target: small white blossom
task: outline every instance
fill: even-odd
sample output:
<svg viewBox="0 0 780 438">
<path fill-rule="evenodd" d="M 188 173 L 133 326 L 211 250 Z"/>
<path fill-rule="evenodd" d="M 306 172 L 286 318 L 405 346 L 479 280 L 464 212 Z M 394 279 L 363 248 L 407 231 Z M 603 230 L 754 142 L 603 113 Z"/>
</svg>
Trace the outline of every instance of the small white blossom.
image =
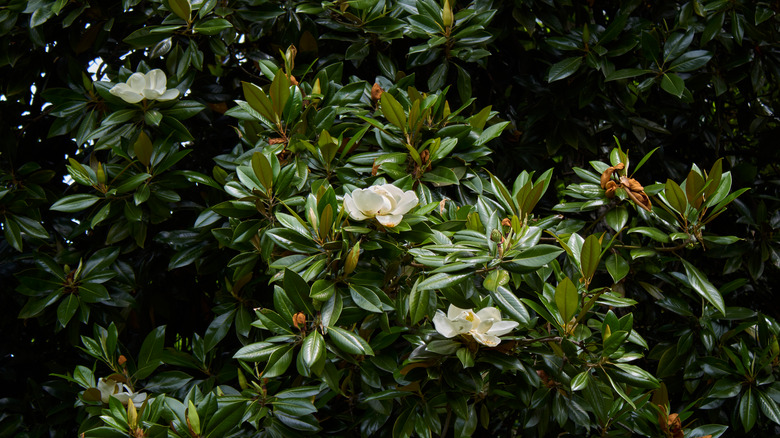
<svg viewBox="0 0 780 438">
<path fill-rule="evenodd" d="M 434 316 L 433 321 L 436 330 L 446 338 L 451 338 L 461 334 L 468 334 L 481 344 L 490 347 L 495 347 L 501 342 L 499 337 L 508 333 L 517 327 L 520 323 L 513 321 L 502 321 L 500 311 L 494 307 L 486 307 L 475 313 L 472 309 L 462 309 L 450 304 L 447 315 L 439 309 Z"/>
<path fill-rule="evenodd" d="M 166 101 L 176 99 L 179 95 L 179 89 L 167 89 L 167 78 L 164 72 L 159 69 L 154 69 L 145 74 L 140 72 L 133 73 L 125 83 L 120 83 L 116 85 L 109 90 L 110 93 L 119 97 L 129 103 L 136 104 L 144 99 L 151 100 Z"/>
<path fill-rule="evenodd" d="M 99 378 L 97 385 L 97 389 L 101 392 L 101 402 L 108 404 L 110 396 L 118 399 L 125 406 L 131 400 L 136 408 L 140 407 L 147 398 L 147 393 L 133 393 L 128 386 L 114 380 L 110 379 Z"/>
<path fill-rule="evenodd" d="M 410 190 L 405 192 L 391 184 L 385 184 L 372 186 L 366 189 L 356 189 L 351 194 L 346 194 L 344 198 L 344 208 L 354 220 L 364 220 L 375 217 L 383 226 L 390 227 L 396 226 L 401 222 L 403 215 L 410 211 L 419 201 L 415 193 Z"/>
</svg>

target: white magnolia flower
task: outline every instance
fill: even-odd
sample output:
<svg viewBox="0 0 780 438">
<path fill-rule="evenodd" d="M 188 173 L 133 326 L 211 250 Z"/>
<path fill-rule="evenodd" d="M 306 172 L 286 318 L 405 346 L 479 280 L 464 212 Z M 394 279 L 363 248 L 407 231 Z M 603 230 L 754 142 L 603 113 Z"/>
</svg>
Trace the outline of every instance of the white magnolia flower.
<svg viewBox="0 0 780 438">
<path fill-rule="evenodd" d="M 489 347 L 495 347 L 501 342 L 499 337 L 508 333 L 520 324 L 514 321 L 502 321 L 500 311 L 494 307 L 486 307 L 475 313 L 472 309 L 462 309 L 450 304 L 447 315 L 439 309 L 434 316 L 433 321 L 436 330 L 446 338 L 451 338 L 461 334 L 469 334 L 479 343 Z"/>
<path fill-rule="evenodd" d="M 405 192 L 391 184 L 373 185 L 366 189 L 356 189 L 351 194 L 346 194 L 344 198 L 344 208 L 354 220 L 364 220 L 374 217 L 383 225 L 387 227 L 394 227 L 400 223 L 404 215 L 420 202 L 415 193 L 410 190 Z"/>
<path fill-rule="evenodd" d="M 110 379 L 99 378 L 97 385 L 97 389 L 101 392 L 101 401 L 108 404 L 110 396 L 116 398 L 124 405 L 127 405 L 128 401 L 132 400 L 135 407 L 137 408 L 141 406 L 147 397 L 147 393 L 133 393 L 128 386 L 114 380 Z"/>
<path fill-rule="evenodd" d="M 166 101 L 174 99 L 179 96 L 179 89 L 167 89 L 167 78 L 164 72 L 159 69 L 155 69 L 145 74 L 140 72 L 133 73 L 128 79 L 126 83 L 120 83 L 116 85 L 109 90 L 110 93 L 119 97 L 129 103 L 138 103 L 144 99 L 151 100 Z"/>
</svg>

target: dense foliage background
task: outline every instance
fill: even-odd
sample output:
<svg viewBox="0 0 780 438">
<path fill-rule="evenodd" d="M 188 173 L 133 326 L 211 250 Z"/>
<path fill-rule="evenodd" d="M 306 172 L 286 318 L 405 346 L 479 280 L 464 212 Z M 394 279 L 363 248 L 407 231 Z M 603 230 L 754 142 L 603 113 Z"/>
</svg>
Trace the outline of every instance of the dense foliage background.
<svg viewBox="0 0 780 438">
<path fill-rule="evenodd" d="M 777 287 L 780 244 L 778 120 L 774 113 L 780 91 L 780 2 L 747 1 L 383 0 L 298 1 L 240 0 L 8 0 L 0 2 L 0 283 L 3 316 L 0 320 L 0 436 L 298 436 L 305 434 L 344 436 L 632 436 L 780 436 L 780 402 Z M 419 203 L 392 226 L 351 214 L 343 198 L 384 183 L 415 193 Z M 496 347 L 480 342 L 487 327 L 446 338 L 433 316 L 454 306 L 464 309 L 496 308 L 516 326 Z M 165 75 L 166 85 L 132 82 L 132 74 Z M 121 82 L 146 94 L 131 102 L 114 87 Z"/>
</svg>

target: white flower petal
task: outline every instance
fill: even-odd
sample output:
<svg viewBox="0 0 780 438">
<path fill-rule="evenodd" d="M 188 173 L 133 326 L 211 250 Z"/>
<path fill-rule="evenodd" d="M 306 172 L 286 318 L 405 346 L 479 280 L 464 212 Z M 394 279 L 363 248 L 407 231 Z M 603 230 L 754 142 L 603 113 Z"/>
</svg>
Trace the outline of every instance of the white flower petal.
<svg viewBox="0 0 780 438">
<path fill-rule="evenodd" d="M 505 335 L 516 328 L 520 323 L 513 321 L 498 321 L 493 323 L 490 329 L 486 333 L 490 335 L 499 336 Z"/>
<path fill-rule="evenodd" d="M 99 378 L 97 384 L 97 388 L 101 394 L 101 401 L 104 403 L 108 403 L 110 396 L 121 390 L 121 384 L 110 379 Z"/>
<path fill-rule="evenodd" d="M 109 90 L 110 93 L 120 98 L 129 103 L 137 103 L 143 100 L 144 96 L 138 92 L 134 90 L 128 85 L 125 83 L 121 83 L 116 85 Z"/>
<path fill-rule="evenodd" d="M 154 89 L 148 89 L 148 88 L 143 90 L 143 96 L 148 100 L 156 100 L 161 94 L 161 93 Z"/>
<path fill-rule="evenodd" d="M 493 307 L 485 307 L 477 312 L 477 315 L 482 319 L 492 319 L 497 321 L 501 321 L 501 313 L 497 308 Z"/>
<path fill-rule="evenodd" d="M 357 189 L 352 192 L 352 197 L 357 208 L 367 217 L 374 217 L 382 208 L 385 204 L 385 198 L 371 190 L 361 189 Z"/>
<path fill-rule="evenodd" d="M 471 333 L 474 339 L 479 343 L 486 346 L 491 347 L 495 347 L 500 343 L 500 339 L 496 336 L 487 334 L 480 333 L 473 331 Z"/>
<path fill-rule="evenodd" d="M 460 325 L 454 324 L 452 320 L 448 319 L 441 310 L 437 310 L 436 314 L 434 315 L 433 320 L 434 326 L 437 332 L 447 338 L 451 338 L 463 332 L 461 329 Z"/>
<path fill-rule="evenodd" d="M 165 74 L 162 70 L 158 69 L 154 69 L 146 74 L 147 87 L 154 90 L 158 92 L 158 95 L 162 95 L 166 92 L 167 84 L 167 79 Z"/>
<path fill-rule="evenodd" d="M 418 196 L 412 191 L 410 190 L 403 193 L 402 194 L 400 199 L 395 207 L 392 212 L 394 214 L 400 214 L 402 215 L 407 213 L 419 203 Z"/>
<path fill-rule="evenodd" d="M 377 215 L 376 218 L 383 226 L 388 227 L 394 227 L 398 225 L 402 221 L 403 217 L 402 215 Z"/>
<path fill-rule="evenodd" d="M 354 201 L 348 193 L 344 198 L 344 209 L 346 210 L 350 217 L 356 220 L 364 220 L 369 218 L 362 213 L 357 207 L 354 202 Z"/>
<path fill-rule="evenodd" d="M 474 312 L 470 309 L 463 309 L 456 306 L 450 303 L 447 314 L 448 318 L 453 320 L 460 317 L 464 317 L 470 313 Z"/>
<path fill-rule="evenodd" d="M 132 394 L 130 398 L 131 398 L 135 407 L 138 408 L 142 406 L 147 397 L 147 393 L 135 393 L 137 394 Z"/>
<path fill-rule="evenodd" d="M 167 101 L 175 99 L 178 97 L 180 93 L 178 89 L 174 88 L 173 89 L 169 89 L 165 91 L 162 95 L 157 98 L 158 101 Z"/>
</svg>

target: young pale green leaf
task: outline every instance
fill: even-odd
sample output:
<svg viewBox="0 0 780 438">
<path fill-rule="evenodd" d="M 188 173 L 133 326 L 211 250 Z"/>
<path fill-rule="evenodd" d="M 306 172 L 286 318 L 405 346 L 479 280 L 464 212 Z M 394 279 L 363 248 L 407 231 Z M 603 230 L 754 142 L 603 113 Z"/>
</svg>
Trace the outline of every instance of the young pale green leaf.
<svg viewBox="0 0 780 438">
<path fill-rule="evenodd" d="M 197 409 L 191 398 L 188 402 L 188 406 L 186 414 L 187 422 L 189 427 L 196 435 L 200 435 L 201 431 L 200 419 L 198 415 Z"/>
<path fill-rule="evenodd" d="M 583 277 L 589 282 L 595 273 L 601 257 L 601 243 L 599 238 L 594 235 L 589 235 L 583 244 L 580 254 L 580 263 L 582 270 Z"/>
<path fill-rule="evenodd" d="M 281 69 L 276 74 L 272 82 L 270 89 L 270 97 L 273 110 L 278 120 L 282 118 L 282 113 L 290 96 L 290 80 Z"/>
<path fill-rule="evenodd" d="M 244 95 L 251 108 L 258 112 L 263 117 L 272 123 L 278 122 L 279 121 L 278 117 L 274 111 L 272 103 L 264 91 L 259 87 L 253 84 L 246 82 L 242 82 Z"/>
<path fill-rule="evenodd" d="M 389 93 L 385 92 L 380 96 L 380 104 L 382 112 L 387 120 L 405 133 L 407 132 L 407 117 L 400 103 Z"/>
<path fill-rule="evenodd" d="M 498 287 L 506 285 L 509 281 L 510 277 L 509 273 L 505 270 L 500 268 L 491 271 L 485 278 L 483 282 L 483 287 L 492 292 L 497 290 Z"/>
<path fill-rule="evenodd" d="M 579 305 L 579 296 L 577 288 L 571 280 L 566 276 L 558 285 L 555 291 L 554 298 L 559 312 L 564 323 L 568 322 L 576 313 Z"/>
<path fill-rule="evenodd" d="M 694 290 L 706 300 L 710 303 L 725 316 L 726 312 L 724 301 L 719 291 L 709 281 L 705 275 L 690 263 L 683 259 L 681 259 L 689 281 Z"/>
<path fill-rule="evenodd" d="M 259 181 L 267 191 L 272 190 L 274 177 L 271 165 L 267 157 L 262 152 L 255 152 L 252 156 L 251 163 L 253 172 Z"/>
</svg>

